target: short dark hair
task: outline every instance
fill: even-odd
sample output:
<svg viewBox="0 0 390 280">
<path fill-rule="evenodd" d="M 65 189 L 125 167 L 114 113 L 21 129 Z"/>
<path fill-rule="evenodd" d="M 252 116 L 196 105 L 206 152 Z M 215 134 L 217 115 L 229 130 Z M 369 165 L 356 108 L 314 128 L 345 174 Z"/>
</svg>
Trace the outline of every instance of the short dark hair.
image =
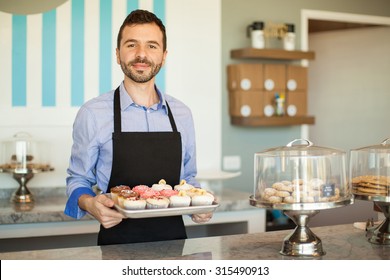
<svg viewBox="0 0 390 280">
<path fill-rule="evenodd" d="M 117 47 L 119 50 L 120 46 L 120 41 L 121 43 L 123 29 L 127 26 L 128 26 L 139 24 L 154 23 L 159 27 L 162 32 L 163 36 L 163 51 L 165 51 L 167 47 L 167 40 L 165 27 L 161 20 L 153 13 L 150 12 L 146 10 L 142 10 L 138 9 L 133 11 L 126 17 L 121 26 L 117 37 Z"/>
</svg>

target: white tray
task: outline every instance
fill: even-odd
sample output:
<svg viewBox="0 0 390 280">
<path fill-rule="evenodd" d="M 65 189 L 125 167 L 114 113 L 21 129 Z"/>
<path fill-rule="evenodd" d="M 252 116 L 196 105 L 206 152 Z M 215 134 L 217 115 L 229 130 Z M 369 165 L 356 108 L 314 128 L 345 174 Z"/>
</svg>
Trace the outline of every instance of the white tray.
<svg viewBox="0 0 390 280">
<path fill-rule="evenodd" d="M 128 210 L 124 209 L 117 205 L 114 206 L 118 211 L 124 215 L 129 218 L 145 218 L 156 217 L 175 216 L 179 215 L 198 214 L 209 213 L 214 211 L 220 205 L 214 202 L 212 205 L 202 206 L 177 207 L 173 208 L 156 209 L 134 210 Z"/>
</svg>

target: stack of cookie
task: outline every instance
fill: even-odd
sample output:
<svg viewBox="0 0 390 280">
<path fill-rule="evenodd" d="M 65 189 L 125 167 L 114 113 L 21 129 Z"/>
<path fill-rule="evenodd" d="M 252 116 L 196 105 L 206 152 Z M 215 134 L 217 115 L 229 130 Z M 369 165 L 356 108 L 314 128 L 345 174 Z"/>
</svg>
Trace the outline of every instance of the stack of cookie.
<svg viewBox="0 0 390 280">
<path fill-rule="evenodd" d="M 353 192 L 354 194 L 371 195 L 390 196 L 390 177 L 388 176 L 387 176 L 386 176 L 364 175 L 366 176 L 358 176 L 353 178 L 352 181 L 352 186 Z"/>
</svg>

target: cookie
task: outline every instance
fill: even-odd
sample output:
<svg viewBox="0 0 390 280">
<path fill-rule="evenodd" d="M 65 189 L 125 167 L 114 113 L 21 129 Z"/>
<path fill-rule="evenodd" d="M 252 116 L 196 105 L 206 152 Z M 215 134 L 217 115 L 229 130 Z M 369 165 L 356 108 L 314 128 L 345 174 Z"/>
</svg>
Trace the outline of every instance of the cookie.
<svg viewBox="0 0 390 280">
<path fill-rule="evenodd" d="M 275 195 L 279 197 L 283 197 L 281 198 L 285 197 L 290 196 L 290 193 L 287 191 L 277 191 Z"/>
<path fill-rule="evenodd" d="M 282 197 L 276 196 L 272 196 L 268 198 L 268 201 L 272 203 L 281 203 L 282 201 Z"/>
</svg>

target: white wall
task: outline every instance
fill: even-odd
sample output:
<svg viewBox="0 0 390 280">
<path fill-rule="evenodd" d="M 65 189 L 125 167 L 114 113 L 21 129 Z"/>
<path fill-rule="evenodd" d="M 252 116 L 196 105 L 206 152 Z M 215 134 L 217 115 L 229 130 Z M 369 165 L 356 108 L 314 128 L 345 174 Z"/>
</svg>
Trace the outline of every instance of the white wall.
<svg viewBox="0 0 390 280">
<path fill-rule="evenodd" d="M 221 42 L 221 11 L 221 0 L 166 0 L 166 23 L 168 39 L 168 58 L 166 66 L 166 92 L 184 101 L 192 110 L 195 123 L 197 142 L 198 170 L 219 169 L 221 153 L 221 56 L 220 46 Z M 39 71 L 40 67 L 34 57 L 41 49 L 40 36 L 39 14 L 28 16 L 28 54 L 27 93 L 27 107 L 12 107 L 11 102 L 11 70 L 12 34 L 11 15 L 0 11 L 0 59 L 1 63 L 0 72 L 0 140 L 12 137 L 16 132 L 25 131 L 37 138 L 46 142 L 51 155 L 51 163 L 56 171 L 45 174 L 39 174 L 28 183 L 29 187 L 41 187 L 64 186 L 72 141 L 71 137 L 73 121 L 78 108 L 69 106 L 69 45 L 60 43 L 62 49 L 58 54 L 58 59 L 64 61 L 60 66 L 63 76 L 58 77 L 57 89 L 59 93 L 57 106 L 53 108 L 44 108 L 40 106 L 41 89 Z M 87 28 L 91 28 L 89 32 L 85 32 L 87 37 L 91 33 L 96 34 L 93 23 L 99 23 L 98 0 L 86 0 L 86 10 L 89 6 Z M 127 0 L 114 0 L 113 6 L 113 38 L 116 38 L 117 29 L 124 18 L 123 5 Z M 97 65 L 96 60 L 98 48 L 89 48 L 85 55 L 86 65 Z M 16 187 L 17 183 L 7 174 L 0 174 L 0 188 Z M 58 8 L 57 17 L 62 19 L 61 24 L 68 18 L 70 1 Z M 87 97 L 91 98 L 97 91 L 96 78 L 91 80 L 90 75 L 86 75 L 86 84 L 90 84 Z M 69 40 L 69 27 L 57 37 L 62 42 Z M 140 8 L 152 7 L 153 0 L 139 0 Z M 117 84 L 119 67 L 113 66 L 112 84 Z M 89 74 L 98 72 L 89 67 Z"/>
<path fill-rule="evenodd" d="M 309 109 L 310 115 L 316 115 L 316 125 L 309 128 L 310 139 L 317 145 L 328 147 L 334 147 L 349 152 L 350 149 L 379 144 L 386 138 L 390 137 L 390 129 L 387 123 L 390 118 L 390 81 L 389 77 L 390 69 L 390 27 L 375 27 L 362 29 L 317 33 L 309 35 L 309 49 L 315 51 L 316 59 L 310 62 L 309 73 Z M 339 224 L 361 221 L 377 217 L 377 213 L 373 212 L 373 202 L 355 200 L 353 205 L 321 212 L 311 220 L 311 226 L 317 226 Z"/>
</svg>

